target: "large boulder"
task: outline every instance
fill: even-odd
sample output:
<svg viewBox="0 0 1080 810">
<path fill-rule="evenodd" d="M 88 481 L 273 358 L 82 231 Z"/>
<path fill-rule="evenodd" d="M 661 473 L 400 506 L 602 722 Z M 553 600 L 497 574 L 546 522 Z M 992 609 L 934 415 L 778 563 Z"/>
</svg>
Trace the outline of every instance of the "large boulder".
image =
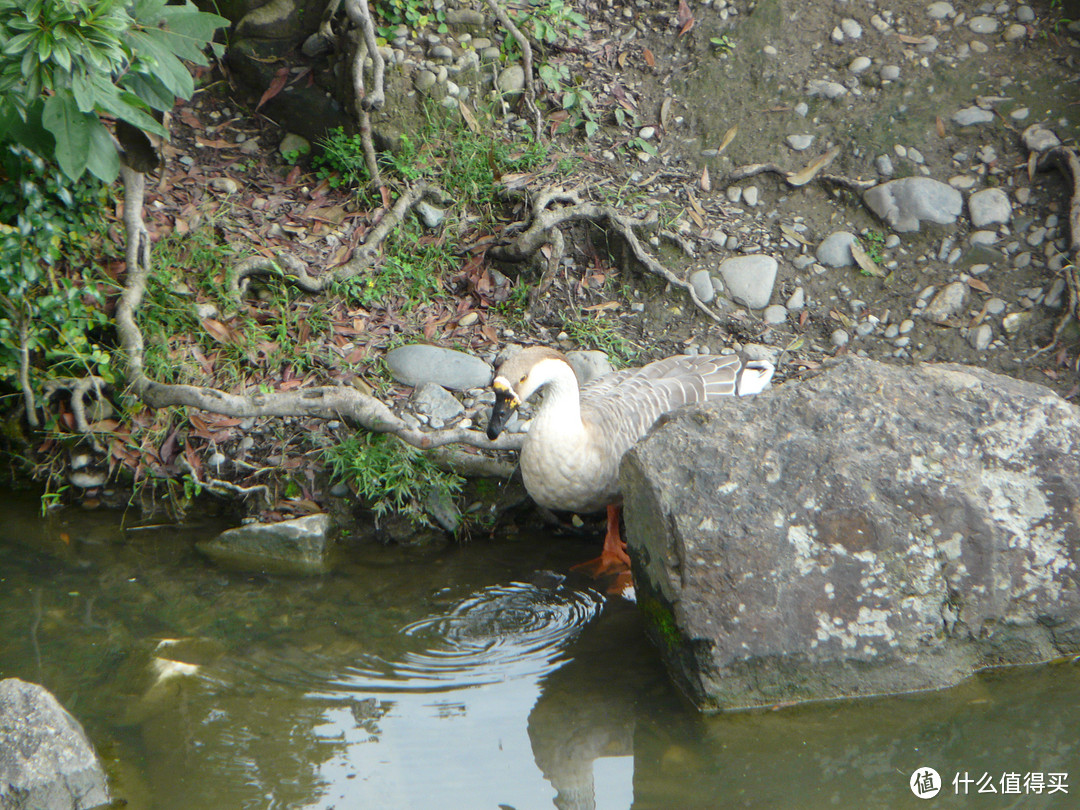
<svg viewBox="0 0 1080 810">
<path fill-rule="evenodd" d="M 670 415 L 626 457 L 622 470 L 627 533 L 641 608 L 676 681 L 703 710 L 940 688 L 955 684 L 982 667 L 1035 663 L 1080 651 L 1080 410 L 1041 386 L 962 366 L 938 365 L 898 368 L 851 357 L 809 381 L 786 384 L 752 398 L 718 402 Z"/>
<path fill-rule="evenodd" d="M 86 810 L 108 803 L 110 799 L 103 769 L 79 722 L 64 709 L 52 694 L 42 687 L 13 678 L 0 680 L 0 808 L 7 810 Z"/>
</svg>

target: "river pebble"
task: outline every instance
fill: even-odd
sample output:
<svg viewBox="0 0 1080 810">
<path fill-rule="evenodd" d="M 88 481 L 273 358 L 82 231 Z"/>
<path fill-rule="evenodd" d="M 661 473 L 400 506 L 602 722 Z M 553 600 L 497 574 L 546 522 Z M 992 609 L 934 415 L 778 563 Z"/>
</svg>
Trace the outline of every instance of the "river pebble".
<svg viewBox="0 0 1080 810">
<path fill-rule="evenodd" d="M 977 34 L 993 34 L 999 29 L 1000 23 L 996 18 L 987 16 L 977 16 L 970 19 L 967 24 L 971 31 Z"/>
<path fill-rule="evenodd" d="M 426 382 L 435 383 L 451 390 L 465 390 L 469 388 L 487 386 L 493 376 L 490 365 L 477 357 L 453 350 L 421 344 L 414 344 L 394 349 L 386 355 L 386 363 L 394 378 L 405 385 L 418 386 Z"/>
<path fill-rule="evenodd" d="M 968 288 L 964 282 L 956 281 L 947 285 L 934 296 L 923 312 L 924 317 L 936 323 L 947 323 L 961 312 L 966 300 Z"/>
<path fill-rule="evenodd" d="M 984 351 L 990 344 L 993 337 L 993 331 L 990 325 L 985 323 L 969 331 L 968 336 L 969 343 L 978 351 Z"/>
<path fill-rule="evenodd" d="M 815 252 L 815 256 L 820 263 L 829 267 L 838 268 L 852 266 L 855 262 L 852 252 L 852 243 L 857 241 L 857 237 L 853 233 L 846 231 L 839 231 L 831 234 L 819 244 Z"/>
<path fill-rule="evenodd" d="M 690 276 L 689 281 L 697 296 L 704 303 L 710 303 L 715 296 L 715 290 L 713 286 L 711 274 L 708 270 L 703 269 L 694 272 Z"/>
<path fill-rule="evenodd" d="M 968 208 L 972 224 L 977 228 L 983 228 L 990 225 L 1008 224 L 1012 217 L 1011 203 L 1006 192 L 1000 188 L 988 188 L 971 194 L 968 200 Z"/>
<path fill-rule="evenodd" d="M 752 309 L 762 309 L 769 304 L 778 267 L 777 260 L 762 253 L 725 259 L 719 266 L 719 273 L 731 298 Z"/>
</svg>

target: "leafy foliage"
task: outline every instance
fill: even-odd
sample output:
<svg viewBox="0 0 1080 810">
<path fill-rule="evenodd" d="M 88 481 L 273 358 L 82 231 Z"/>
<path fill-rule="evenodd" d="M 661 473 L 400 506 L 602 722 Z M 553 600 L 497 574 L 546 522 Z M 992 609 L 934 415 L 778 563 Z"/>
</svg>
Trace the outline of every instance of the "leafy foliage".
<svg viewBox="0 0 1080 810">
<path fill-rule="evenodd" d="M 111 383 L 114 377 L 108 354 L 92 337 L 105 330 L 109 321 L 103 309 L 106 280 L 93 261 L 103 251 L 107 188 L 92 178 L 72 184 L 60 171 L 21 146 L 0 145 L 0 380 L 12 380 L 17 373 L 22 332 L 29 350 L 52 377 L 94 373 Z"/>
<path fill-rule="evenodd" d="M 425 497 L 433 493 L 445 496 L 459 492 L 464 482 L 462 477 L 440 470 L 428 456 L 391 436 L 365 433 L 352 435 L 328 450 L 335 478 L 352 486 L 360 497 L 370 504 L 373 511 L 380 516 L 391 511 L 403 513 L 415 521 L 427 524 L 421 505 Z"/>
<path fill-rule="evenodd" d="M 167 134 L 152 112 L 171 109 L 177 97 L 189 98 L 194 90 L 193 79 L 182 60 L 207 65 L 204 49 L 217 29 L 229 23 L 223 17 L 198 11 L 194 4 L 166 5 L 166 0 L 94 0 L 90 2 L 63 0 L 0 0 L 0 125 L 0 132 L 45 158 L 54 158 L 65 175 L 76 180 L 87 171 L 109 183 L 119 173 L 119 157 L 108 129 L 99 116 L 107 114 L 146 133 Z"/>
</svg>

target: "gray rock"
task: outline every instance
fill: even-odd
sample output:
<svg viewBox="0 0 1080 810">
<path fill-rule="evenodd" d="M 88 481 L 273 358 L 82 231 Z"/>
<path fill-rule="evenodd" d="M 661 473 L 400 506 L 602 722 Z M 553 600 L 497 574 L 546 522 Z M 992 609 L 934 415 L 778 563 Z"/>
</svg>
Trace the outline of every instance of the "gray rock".
<svg viewBox="0 0 1080 810">
<path fill-rule="evenodd" d="M 1027 5 L 1022 5 L 1017 8 L 1016 15 L 1017 20 L 1022 23 L 1029 23 L 1035 21 L 1035 14 L 1033 9 Z"/>
<path fill-rule="evenodd" d="M 814 139 L 814 135 L 804 134 L 789 135 L 786 140 L 790 147 L 796 151 L 803 151 L 811 146 Z"/>
<path fill-rule="evenodd" d="M 503 69 L 499 75 L 496 84 L 497 90 L 502 94 L 511 98 L 515 97 L 523 92 L 525 85 L 525 77 L 523 67 L 519 64 L 513 64 Z"/>
<path fill-rule="evenodd" d="M 430 229 L 437 228 L 442 222 L 446 215 L 446 209 L 439 208 L 424 200 L 419 200 L 414 207 L 418 216 L 425 226 Z"/>
<path fill-rule="evenodd" d="M 702 269 L 690 274 L 689 281 L 698 298 L 704 303 L 710 303 L 716 295 L 712 282 L 711 272 L 706 269 Z"/>
<path fill-rule="evenodd" d="M 959 191 L 944 183 L 927 177 L 909 177 L 886 182 L 865 191 L 864 198 L 870 208 L 897 232 L 915 232 L 919 230 L 921 220 L 943 225 L 954 223 L 962 211 L 963 197 Z"/>
<path fill-rule="evenodd" d="M 1011 42 L 1026 38 L 1028 34 L 1027 27 L 1018 23 L 1013 23 L 1008 26 L 1003 34 L 1003 39 L 1006 41 Z"/>
<path fill-rule="evenodd" d="M 882 66 L 880 75 L 883 81 L 895 81 L 899 79 L 900 75 L 900 67 L 893 65 Z"/>
<path fill-rule="evenodd" d="M 627 533 L 639 606 L 668 668 L 685 693 L 704 711 L 951 687 L 985 666 L 1033 664 L 1080 653 L 1080 520 L 1072 506 L 1080 500 L 1080 410 L 1041 386 L 963 366 L 927 365 L 899 368 L 852 357 L 806 382 L 782 384 L 756 397 L 695 407 L 665 419 L 625 457 L 621 473 Z"/>
<path fill-rule="evenodd" d="M 452 390 L 462 391 L 477 387 L 486 387 L 492 379 L 492 370 L 489 364 L 474 356 L 448 349 L 421 344 L 414 344 L 394 349 L 386 355 L 386 362 L 395 379 L 404 385 L 417 386 L 425 382 L 432 382 Z"/>
<path fill-rule="evenodd" d="M 891 177 L 895 172 L 894 166 L 891 159 L 888 155 L 879 155 L 875 160 L 875 167 L 879 173 L 884 177 Z"/>
<path fill-rule="evenodd" d="M 843 329 L 835 329 L 830 336 L 830 343 L 837 348 L 842 348 L 848 344 L 850 340 L 850 335 Z"/>
<path fill-rule="evenodd" d="M 413 82 L 414 88 L 420 92 L 426 93 L 434 87 L 437 81 L 435 73 L 430 70 L 423 69 L 417 72 L 414 77 Z"/>
<path fill-rule="evenodd" d="M 474 28 L 479 28 L 484 26 L 485 22 L 485 16 L 481 12 L 469 9 L 464 9 L 448 8 L 445 13 L 447 25 Z"/>
<path fill-rule="evenodd" d="M 582 385 L 611 373 L 615 370 L 605 352 L 597 350 L 575 350 L 566 353 L 567 359 L 577 375 L 580 384 Z"/>
<path fill-rule="evenodd" d="M 869 58 L 864 56 L 858 56 L 850 62 L 848 68 L 850 72 L 857 74 L 861 74 L 871 67 L 873 61 Z"/>
<path fill-rule="evenodd" d="M 212 539 L 197 542 L 198 550 L 220 563 L 241 569 L 305 575 L 326 573 L 331 568 L 330 551 L 332 543 L 330 517 L 325 514 L 315 514 L 300 518 L 272 523 L 252 523 L 228 530 Z"/>
<path fill-rule="evenodd" d="M 932 322 L 946 325 L 962 311 L 966 300 L 968 288 L 964 282 L 956 281 L 947 285 L 937 292 L 923 311 L 922 315 Z"/>
<path fill-rule="evenodd" d="M 1053 132 L 1038 124 L 1034 124 L 1025 129 L 1022 135 L 1022 139 L 1028 151 L 1041 152 L 1061 144 L 1060 139 Z"/>
<path fill-rule="evenodd" d="M 752 309 L 761 309 L 768 305 L 779 264 L 774 258 L 761 254 L 753 254 L 729 258 L 720 263 L 719 272 L 730 296 L 736 301 Z"/>
<path fill-rule="evenodd" d="M 786 309 L 790 311 L 803 309 L 805 305 L 805 292 L 803 287 L 797 287 L 795 290 L 785 303 Z"/>
<path fill-rule="evenodd" d="M 770 324 L 780 324 L 786 322 L 788 311 L 784 305 L 774 304 L 765 308 L 762 315 L 764 322 Z"/>
<path fill-rule="evenodd" d="M 943 19 L 955 16 L 956 13 L 954 8 L 949 2 L 932 2 L 926 9 L 927 15 L 932 19 Z"/>
<path fill-rule="evenodd" d="M 0 806 L 6 810 L 80 810 L 106 804 L 111 800 L 106 784 L 104 770 L 80 723 L 43 687 L 14 678 L 0 679 Z"/>
<path fill-rule="evenodd" d="M 287 133 L 279 144 L 278 151 L 283 156 L 293 153 L 302 155 L 307 154 L 310 150 L 310 142 L 302 136 L 294 133 Z"/>
<path fill-rule="evenodd" d="M 432 59 L 443 60 L 447 61 L 453 59 L 454 55 L 452 49 L 445 45 L 441 44 L 435 46 L 431 49 L 430 54 Z"/>
<path fill-rule="evenodd" d="M 979 351 L 985 350 L 991 343 L 993 336 L 993 331 L 991 325 L 983 323 L 969 332 L 968 339 L 973 348 Z"/>
<path fill-rule="evenodd" d="M 952 115 L 952 119 L 955 123 L 961 126 L 971 126 L 981 124 L 989 123 L 994 120 L 994 116 L 992 112 L 976 106 L 972 106 L 958 111 Z"/>
<path fill-rule="evenodd" d="M 441 386 L 427 381 L 416 387 L 413 393 L 412 399 L 413 409 L 417 412 L 439 420 L 445 423 L 457 418 L 464 413 L 464 406 L 451 393 Z"/>
<path fill-rule="evenodd" d="M 845 231 L 839 231 L 831 234 L 819 244 L 815 252 L 816 259 L 823 265 L 835 268 L 849 267 L 855 263 L 851 246 L 858 238 L 852 233 Z"/>
<path fill-rule="evenodd" d="M 847 95 L 848 91 L 846 87 L 836 82 L 826 80 L 816 79 L 808 82 L 807 89 L 807 94 L 811 96 L 823 96 L 829 99 L 834 99 L 842 96 Z"/>
<path fill-rule="evenodd" d="M 970 30 L 977 34 L 991 34 L 996 32 L 999 28 L 1000 23 L 996 18 L 987 16 L 977 16 L 970 19 L 967 24 Z"/>
<path fill-rule="evenodd" d="M 971 194 L 968 199 L 968 209 L 973 226 L 980 228 L 992 225 L 1008 224 L 1012 216 L 1011 204 L 1006 192 L 999 188 L 988 188 Z"/>
</svg>

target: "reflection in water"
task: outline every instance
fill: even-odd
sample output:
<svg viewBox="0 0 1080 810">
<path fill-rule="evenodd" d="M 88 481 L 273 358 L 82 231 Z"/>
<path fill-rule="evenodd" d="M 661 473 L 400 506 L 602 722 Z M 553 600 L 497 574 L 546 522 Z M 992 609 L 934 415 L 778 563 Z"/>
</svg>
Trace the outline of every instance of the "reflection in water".
<svg viewBox="0 0 1080 810">
<path fill-rule="evenodd" d="M 439 808 L 514 807 L 552 807 L 553 794 L 533 763 L 526 723 L 544 677 L 565 663 L 565 646 L 599 613 L 603 599 L 595 591 L 572 589 L 556 581 L 549 587 L 521 583 L 483 588 L 447 612 L 411 623 L 402 633 L 425 648 L 407 651 L 397 662 L 368 661 L 366 666 L 349 668 L 324 691 L 311 697 L 350 704 L 329 712 L 318 733 L 343 743 L 337 755 L 320 766 L 320 777 L 333 787 L 315 807 L 347 806 L 409 808 L 431 807 L 435 796 Z M 359 693 L 367 714 L 378 712 L 377 724 L 356 722 L 357 699 L 349 693 Z"/>
<path fill-rule="evenodd" d="M 986 674 L 943 693 L 700 718 L 672 690 L 642 632 L 636 609 L 554 579 L 525 585 L 535 571 L 564 570 L 583 556 L 580 544 L 552 538 L 476 543 L 444 550 L 357 548 L 336 575 L 306 579 L 252 576 L 218 570 L 191 550 L 217 527 L 171 527 L 129 533 L 113 515 L 66 512 L 41 520 L 35 502 L 0 495 L 0 674 L 41 682 L 77 715 L 111 763 L 115 791 L 133 810 L 462 809 L 509 807 L 519 810 L 714 810 L 718 808 L 927 808 L 907 787 L 912 770 L 929 765 L 942 773 L 947 789 L 932 802 L 935 808 L 1012 807 L 1046 810 L 1080 806 L 1080 667 L 1071 663 L 1019 672 Z M 1019 798 L 951 795 L 957 773 L 1069 773 L 1070 794 Z"/>
</svg>

